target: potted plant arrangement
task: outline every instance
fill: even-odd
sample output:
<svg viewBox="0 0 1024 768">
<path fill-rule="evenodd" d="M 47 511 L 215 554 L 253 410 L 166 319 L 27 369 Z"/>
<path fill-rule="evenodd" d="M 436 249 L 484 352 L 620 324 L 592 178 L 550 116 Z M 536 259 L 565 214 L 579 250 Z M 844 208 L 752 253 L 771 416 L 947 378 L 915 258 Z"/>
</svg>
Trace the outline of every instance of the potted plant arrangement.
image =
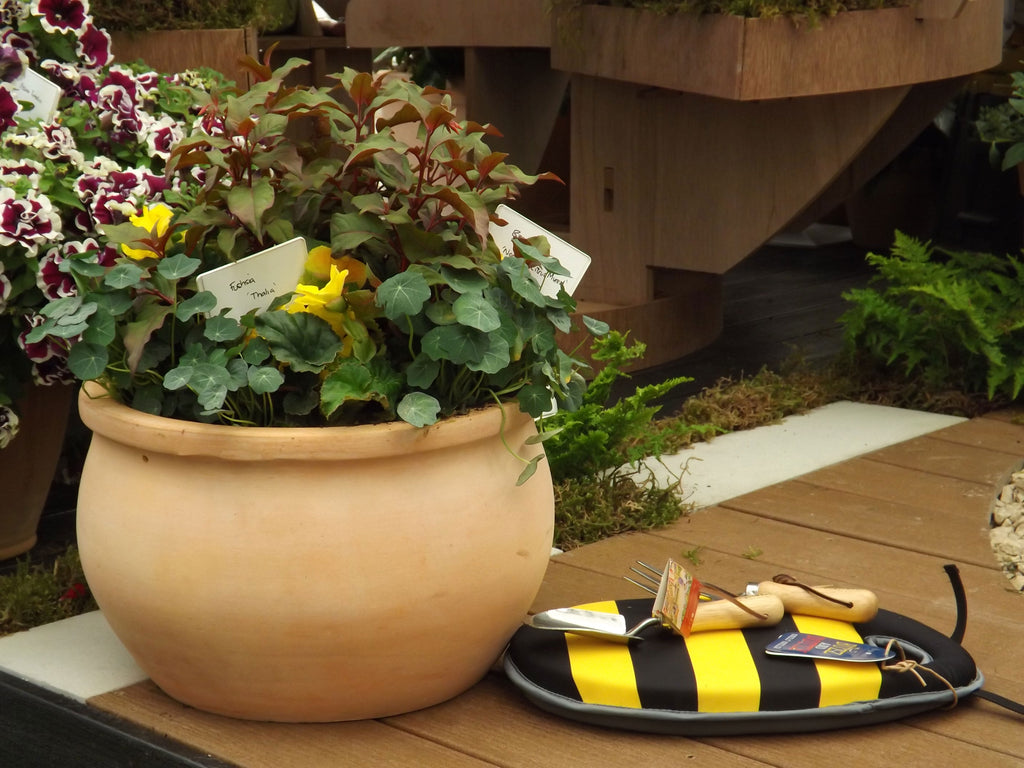
<svg viewBox="0 0 1024 768">
<path fill-rule="evenodd" d="M 30 330 L 42 321 L 39 311 L 47 302 L 73 292 L 73 280 L 58 267 L 67 254 L 96 248 L 99 226 L 121 222 L 144 200 L 160 200 L 165 187 L 163 169 L 171 145 L 182 136 L 191 117 L 188 104 L 169 97 L 175 85 L 152 72 L 139 72 L 113 65 L 108 38 L 81 4 L 52 4 L 5 0 L 0 5 L 0 201 L 0 482 L 5 489 L 5 502 L 0 513 L 0 559 L 20 554 L 33 546 L 38 522 L 57 462 L 73 392 L 63 345 L 25 340 Z"/>
<path fill-rule="evenodd" d="M 159 686 L 186 704 L 232 716 L 285 721 L 325 721 L 383 716 L 430 705 L 467 689 L 488 670 L 533 600 L 546 568 L 553 527 L 553 492 L 534 420 L 552 406 L 575 408 L 585 390 L 581 362 L 558 347 L 558 332 L 570 331 L 573 299 L 547 289 L 536 273 L 565 273 L 541 240 L 520 242 L 503 255 L 489 234 L 496 206 L 533 181 L 484 143 L 492 127 L 456 120 L 447 96 L 397 78 L 345 71 L 332 89 L 287 86 L 284 79 L 298 61 L 275 71 L 251 61 L 256 86 L 245 92 L 194 93 L 202 121 L 170 154 L 165 201 L 148 206 L 128 223 L 104 227 L 104 244 L 121 252 L 109 263 L 93 253 L 69 254 L 61 266 L 78 290 L 49 304 L 30 339 L 65 345 L 71 372 L 87 382 L 80 400 L 81 417 L 94 433 L 79 493 L 79 545 L 89 585 L 115 632 Z M 249 270 L 249 257 L 295 268 L 290 282 L 269 284 Z M 217 291 L 207 287 L 226 268 L 228 276 Z"/>
</svg>

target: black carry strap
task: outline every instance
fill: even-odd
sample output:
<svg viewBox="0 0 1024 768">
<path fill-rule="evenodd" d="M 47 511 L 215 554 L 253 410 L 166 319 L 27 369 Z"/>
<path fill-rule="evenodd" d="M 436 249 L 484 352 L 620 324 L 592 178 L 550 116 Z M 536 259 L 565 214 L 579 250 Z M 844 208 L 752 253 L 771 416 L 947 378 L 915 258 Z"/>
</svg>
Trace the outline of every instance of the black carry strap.
<svg viewBox="0 0 1024 768">
<path fill-rule="evenodd" d="M 949 579 L 954 595 L 956 607 L 956 624 L 950 638 L 958 644 L 962 644 L 966 629 L 967 615 L 967 609 L 966 594 L 958 568 L 955 564 L 945 564 L 944 569 Z M 979 688 L 973 695 L 988 701 L 1020 715 L 1024 715 L 1024 704 Z"/>
</svg>

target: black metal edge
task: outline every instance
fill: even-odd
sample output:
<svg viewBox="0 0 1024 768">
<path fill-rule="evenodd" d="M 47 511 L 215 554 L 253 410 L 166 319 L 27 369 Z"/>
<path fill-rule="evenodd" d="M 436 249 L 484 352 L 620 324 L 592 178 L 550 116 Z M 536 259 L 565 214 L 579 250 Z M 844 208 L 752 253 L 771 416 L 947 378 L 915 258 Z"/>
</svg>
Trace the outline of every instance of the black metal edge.
<svg viewBox="0 0 1024 768">
<path fill-rule="evenodd" d="M 7 768 L 134 768 L 234 768 L 232 764 L 163 735 L 6 673 L 0 670 L 0 766 Z"/>
</svg>

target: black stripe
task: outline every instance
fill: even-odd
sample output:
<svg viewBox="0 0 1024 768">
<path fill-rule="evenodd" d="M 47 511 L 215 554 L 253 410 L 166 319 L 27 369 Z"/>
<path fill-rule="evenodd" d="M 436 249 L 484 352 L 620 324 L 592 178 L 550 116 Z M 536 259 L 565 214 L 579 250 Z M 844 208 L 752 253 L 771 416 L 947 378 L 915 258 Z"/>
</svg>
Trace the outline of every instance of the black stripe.
<svg viewBox="0 0 1024 768">
<path fill-rule="evenodd" d="M 695 675 L 685 645 L 678 636 L 666 630 L 651 628 L 644 633 L 645 640 L 630 645 L 630 652 L 641 706 L 646 709 L 662 709 L 696 713 L 698 704 Z M 647 599 L 617 601 L 618 610 L 626 617 L 628 627 L 651 616 L 652 601 Z"/>
<path fill-rule="evenodd" d="M 536 629 L 525 626 L 517 631 L 511 640 L 508 652 L 517 669 L 529 680 L 547 691 L 578 701 L 582 700 L 572 676 L 567 643 L 563 633 Z"/>
<path fill-rule="evenodd" d="M 787 613 L 778 624 L 771 627 L 751 628 L 742 630 L 760 679 L 761 688 L 760 711 L 777 711 L 819 707 L 821 693 L 821 683 L 813 661 L 807 659 L 772 656 L 765 653 L 766 646 L 783 634 L 798 631 L 795 622 Z"/>
</svg>

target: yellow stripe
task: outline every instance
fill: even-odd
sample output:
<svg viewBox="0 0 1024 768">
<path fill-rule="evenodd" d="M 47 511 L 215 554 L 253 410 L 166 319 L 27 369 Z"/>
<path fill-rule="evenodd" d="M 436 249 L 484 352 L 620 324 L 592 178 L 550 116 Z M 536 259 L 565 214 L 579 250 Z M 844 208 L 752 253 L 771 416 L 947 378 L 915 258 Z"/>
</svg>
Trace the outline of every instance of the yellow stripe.
<svg viewBox="0 0 1024 768">
<path fill-rule="evenodd" d="M 696 680 L 698 699 L 698 712 L 749 712 L 758 711 L 760 706 L 760 678 L 748 646 L 741 631 L 729 629 L 693 633 L 687 638 L 686 643 Z"/>
<path fill-rule="evenodd" d="M 881 681 L 881 671 L 878 665 L 873 663 L 859 663 L 825 660 L 814 660 L 821 684 L 820 707 L 847 704 L 852 702 L 873 700 L 879 696 Z M 829 619 L 798 615 L 793 615 L 798 631 L 832 638 L 860 643 L 864 641 L 850 623 Z"/>
<path fill-rule="evenodd" d="M 635 708 L 641 708 L 631 657 L 627 645 L 614 643 L 598 639 L 566 634 L 565 636 L 573 679 L 584 703 Z M 612 600 L 580 606 L 584 609 L 609 613 L 618 613 L 618 608 Z"/>
</svg>

